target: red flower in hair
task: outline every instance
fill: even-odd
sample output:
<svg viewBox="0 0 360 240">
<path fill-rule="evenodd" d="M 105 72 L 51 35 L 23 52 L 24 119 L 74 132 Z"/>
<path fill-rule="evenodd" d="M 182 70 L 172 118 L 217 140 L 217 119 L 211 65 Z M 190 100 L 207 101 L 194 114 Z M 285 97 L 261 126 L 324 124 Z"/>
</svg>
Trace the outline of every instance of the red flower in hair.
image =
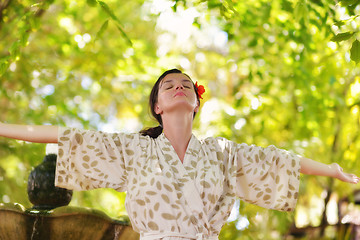
<svg viewBox="0 0 360 240">
<path fill-rule="evenodd" d="M 205 92 L 205 89 L 203 85 L 198 85 L 196 81 L 195 86 L 196 90 L 200 99 L 204 99 L 202 98 L 202 94 Z"/>
</svg>

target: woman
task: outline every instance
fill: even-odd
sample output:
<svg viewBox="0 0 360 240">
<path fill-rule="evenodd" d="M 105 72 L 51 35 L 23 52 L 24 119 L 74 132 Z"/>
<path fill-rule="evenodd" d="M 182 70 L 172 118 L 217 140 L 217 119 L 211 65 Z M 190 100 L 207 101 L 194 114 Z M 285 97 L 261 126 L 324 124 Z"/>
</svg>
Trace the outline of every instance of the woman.
<svg viewBox="0 0 360 240">
<path fill-rule="evenodd" d="M 223 138 L 209 138 L 199 141 L 192 133 L 192 122 L 199 109 L 201 94 L 200 89 L 187 75 L 176 69 L 172 69 L 163 73 L 153 87 L 150 97 L 150 105 L 152 113 L 159 123 L 159 127 L 144 130 L 139 133 L 130 134 L 116 133 L 110 134 L 97 131 L 87 131 L 71 128 L 48 126 L 25 126 L 0 124 L 0 135 L 32 142 L 58 143 L 59 147 L 55 182 L 57 186 L 77 190 L 85 190 L 104 187 L 114 188 L 118 191 L 127 191 L 126 208 L 134 229 L 140 233 L 142 240 L 164 239 L 218 239 L 219 232 L 229 215 L 236 198 L 268 208 L 284 211 L 292 211 L 296 205 L 300 173 L 333 177 L 349 183 L 358 183 L 359 178 L 352 174 L 344 173 L 338 164 L 326 165 L 271 146 L 264 148 L 235 143 Z"/>
</svg>

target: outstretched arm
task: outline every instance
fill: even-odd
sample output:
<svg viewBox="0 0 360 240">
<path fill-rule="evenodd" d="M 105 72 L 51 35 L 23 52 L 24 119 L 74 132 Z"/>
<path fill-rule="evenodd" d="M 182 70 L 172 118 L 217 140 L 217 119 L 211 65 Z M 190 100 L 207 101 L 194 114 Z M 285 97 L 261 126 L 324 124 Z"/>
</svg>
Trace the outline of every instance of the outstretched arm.
<svg viewBox="0 0 360 240">
<path fill-rule="evenodd" d="M 303 157 L 301 157 L 300 163 L 301 167 L 301 171 L 300 172 L 304 174 L 323 176 L 333 177 L 345 182 L 351 183 L 355 184 L 359 182 L 360 179 L 356 175 L 343 172 L 343 169 L 336 163 L 329 164 L 329 165 L 314 161 L 310 159 Z"/>
<path fill-rule="evenodd" d="M 49 126 L 45 125 L 41 126 L 34 125 L 26 125 L 8 124 L 0 123 L 0 136 L 15 139 L 31 142 L 42 143 L 58 143 L 58 126 Z"/>
</svg>

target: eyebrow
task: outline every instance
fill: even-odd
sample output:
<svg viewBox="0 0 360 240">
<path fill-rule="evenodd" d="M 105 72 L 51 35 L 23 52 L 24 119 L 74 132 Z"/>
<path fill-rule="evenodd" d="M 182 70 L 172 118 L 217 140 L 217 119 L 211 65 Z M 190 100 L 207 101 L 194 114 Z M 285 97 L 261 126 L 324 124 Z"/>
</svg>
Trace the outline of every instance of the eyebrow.
<svg viewBox="0 0 360 240">
<path fill-rule="evenodd" d="M 161 88 L 163 84 L 170 82 L 173 82 L 173 79 L 168 79 L 170 80 L 167 80 L 161 83 L 160 88 Z M 183 79 L 182 82 L 188 82 L 190 83 L 193 82 L 188 79 Z"/>
</svg>

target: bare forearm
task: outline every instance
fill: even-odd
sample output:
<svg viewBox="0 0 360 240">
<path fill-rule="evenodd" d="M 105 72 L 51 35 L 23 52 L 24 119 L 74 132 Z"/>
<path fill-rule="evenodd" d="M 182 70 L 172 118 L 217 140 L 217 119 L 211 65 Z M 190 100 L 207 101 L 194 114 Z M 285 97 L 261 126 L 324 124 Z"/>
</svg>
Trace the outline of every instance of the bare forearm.
<svg viewBox="0 0 360 240">
<path fill-rule="evenodd" d="M 51 126 L 43 125 L 45 126 L 31 125 L 26 125 L 8 124 L 0 123 L 0 136 L 15 139 L 31 142 L 42 143 L 58 143 L 58 126 Z"/>
<path fill-rule="evenodd" d="M 312 160 L 301 156 L 300 160 L 300 164 L 301 168 L 300 172 L 304 174 L 307 174 L 321 176 L 326 176 L 336 178 L 342 181 L 355 184 L 359 182 L 360 180 L 356 175 L 344 172 L 342 168 L 336 163 L 329 164 L 325 164 L 318 162 Z"/>
<path fill-rule="evenodd" d="M 333 177 L 335 176 L 335 172 L 331 165 L 326 164 L 322 163 L 303 157 L 301 157 L 300 162 L 301 170 L 300 172 L 304 174 L 312 175 L 325 176 Z"/>
</svg>

